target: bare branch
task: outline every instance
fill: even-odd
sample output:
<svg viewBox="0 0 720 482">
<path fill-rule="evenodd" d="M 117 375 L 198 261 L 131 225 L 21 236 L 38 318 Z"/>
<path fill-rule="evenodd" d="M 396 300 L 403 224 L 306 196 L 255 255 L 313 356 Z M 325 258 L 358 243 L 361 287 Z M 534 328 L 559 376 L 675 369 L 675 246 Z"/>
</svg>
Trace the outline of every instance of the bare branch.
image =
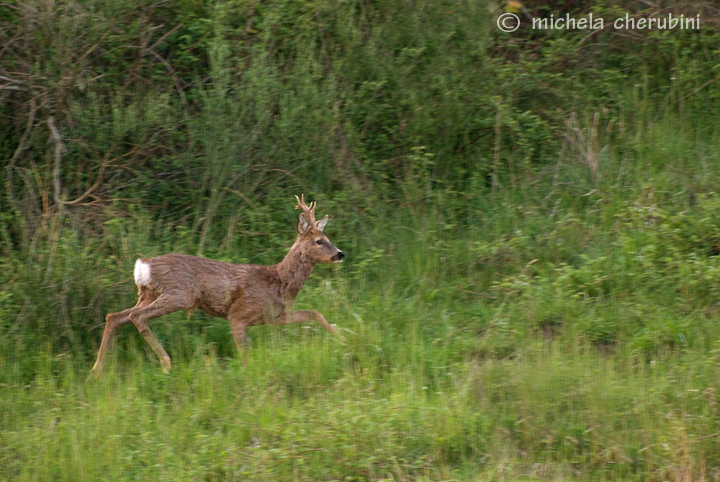
<svg viewBox="0 0 720 482">
<path fill-rule="evenodd" d="M 257 30 L 253 29 L 253 23 L 256 7 L 257 2 L 253 1 L 248 12 L 248 16 L 245 27 L 245 32 L 251 34 L 257 33 Z"/>
<path fill-rule="evenodd" d="M 12 157 L 6 166 L 6 189 L 9 201 L 14 210 L 17 210 L 13 182 L 13 173 L 15 168 L 15 164 L 26 147 L 25 144 L 30 134 L 34 127 L 35 119 L 35 115 L 37 111 L 37 106 L 34 98 L 30 98 L 30 110 L 25 130 Z"/>
<path fill-rule="evenodd" d="M 97 176 L 96 182 L 91 186 L 81 195 L 75 199 L 70 201 L 65 201 L 64 204 L 67 205 L 75 205 L 81 203 L 84 199 L 92 194 L 102 183 L 102 178 L 106 165 L 104 162 L 101 166 Z"/>
<path fill-rule="evenodd" d="M 165 39 L 180 28 L 182 27 L 182 24 L 179 24 L 164 34 L 157 40 L 151 45 L 146 48 L 150 49 L 153 49 L 163 42 Z M 160 28 L 164 26 L 165 25 L 161 25 L 156 28 Z"/>
<path fill-rule="evenodd" d="M 187 108 L 187 103 L 185 95 L 177 75 L 169 62 L 155 51 L 151 48 L 147 49 L 157 60 L 161 62 L 168 72 L 173 80 L 176 90 L 184 107 Z"/>
<path fill-rule="evenodd" d="M 61 177 L 61 164 L 62 154 L 67 150 L 64 144 L 61 136 L 56 126 L 55 121 L 53 116 L 48 116 L 47 123 L 50 130 L 52 140 L 55 142 L 54 157 L 53 179 L 54 193 L 54 200 L 61 212 L 63 208 Z"/>
</svg>

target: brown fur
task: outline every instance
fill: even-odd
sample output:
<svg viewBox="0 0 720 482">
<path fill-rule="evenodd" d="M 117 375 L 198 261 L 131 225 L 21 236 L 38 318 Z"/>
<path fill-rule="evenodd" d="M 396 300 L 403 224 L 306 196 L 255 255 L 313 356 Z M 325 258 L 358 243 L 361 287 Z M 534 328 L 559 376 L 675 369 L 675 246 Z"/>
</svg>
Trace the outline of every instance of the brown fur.
<svg viewBox="0 0 720 482">
<path fill-rule="evenodd" d="M 292 305 L 299 291 L 317 263 L 341 262 L 345 255 L 334 246 L 322 232 L 328 216 L 317 222 L 313 219 L 315 204 L 305 205 L 303 196 L 296 207 L 303 210 L 297 225 L 298 237 L 286 256 L 279 264 L 268 266 L 226 263 L 201 257 L 172 253 L 140 260 L 150 266 L 150 281 L 138 286 L 139 298 L 135 306 L 121 312 L 108 314 L 98 357 L 92 371 L 96 375 L 102 372 L 105 357 L 115 331 L 121 326 L 132 322 L 137 328 L 160 359 L 166 373 L 172 367 L 170 358 L 146 324 L 151 319 L 181 310 L 199 309 L 208 314 L 228 320 L 239 351 L 247 347 L 246 330 L 248 326 L 267 324 L 288 324 L 314 320 L 331 332 L 336 331 L 319 312 L 312 310 L 291 311 Z"/>
</svg>

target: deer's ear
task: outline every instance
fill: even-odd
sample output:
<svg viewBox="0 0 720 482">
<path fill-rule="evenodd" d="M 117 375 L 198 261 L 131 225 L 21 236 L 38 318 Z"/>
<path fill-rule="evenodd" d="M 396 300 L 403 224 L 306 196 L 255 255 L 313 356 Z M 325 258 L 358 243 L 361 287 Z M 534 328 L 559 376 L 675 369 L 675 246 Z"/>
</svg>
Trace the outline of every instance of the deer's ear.
<svg viewBox="0 0 720 482">
<path fill-rule="evenodd" d="M 307 232 L 310 226 L 303 212 L 299 216 L 297 226 L 297 230 L 298 234 L 302 236 L 303 235 Z"/>
<path fill-rule="evenodd" d="M 318 230 L 322 232 L 324 228 L 328 221 L 328 215 L 326 215 L 319 221 L 318 221 L 316 225 Z"/>
</svg>

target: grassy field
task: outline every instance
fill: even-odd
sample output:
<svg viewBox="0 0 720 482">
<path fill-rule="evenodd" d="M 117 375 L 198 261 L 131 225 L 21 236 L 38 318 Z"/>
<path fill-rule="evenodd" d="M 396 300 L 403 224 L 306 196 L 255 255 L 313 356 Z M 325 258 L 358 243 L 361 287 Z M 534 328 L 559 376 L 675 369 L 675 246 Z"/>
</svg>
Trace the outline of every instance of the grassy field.
<svg viewBox="0 0 720 482">
<path fill-rule="evenodd" d="M 348 264 L 317 268 L 296 306 L 318 308 L 344 331 L 344 342 L 316 326 L 258 327 L 250 330 L 251 348 L 244 363 L 237 355 L 226 322 L 195 314 L 189 322 L 182 313 L 155 320 L 153 328 L 175 361 L 171 374 L 163 375 L 155 356 L 131 326 L 120 331 L 108 370 L 100 380 L 87 380 L 93 352 L 58 351 L 51 342 L 29 346 L 13 336 L 10 326 L 2 340 L 0 466 L 7 480 L 392 480 L 712 480 L 718 476 L 720 423 L 720 334 L 716 307 L 720 261 L 711 252 L 720 204 L 712 192 L 687 201 L 681 186 L 718 180 L 717 161 L 692 163 L 695 152 L 646 176 L 641 184 L 598 184 L 592 193 L 577 197 L 558 192 L 551 175 L 544 181 L 550 201 L 541 196 L 501 193 L 478 215 L 482 222 L 469 234 L 437 229 L 442 211 L 427 207 L 419 217 L 409 208 L 399 211 L 370 239 L 356 239 L 337 222 L 328 235 L 340 245 L 355 245 Z M 127 269 L 117 271 L 119 299 L 107 306 L 116 309 L 132 304 L 134 289 Z M 653 146 L 659 153 L 679 142 L 676 136 L 656 136 L 669 142 Z M 89 332 L 100 341 L 101 317 Z M 665 176 L 666 167 L 685 175 Z"/>
<path fill-rule="evenodd" d="M 37 356 L 39 376 L 31 386 L 3 386 L 3 477 L 15 480 L 237 480 L 633 480 L 693 480 L 710 475 L 717 444 L 717 368 L 711 367 L 712 357 L 684 356 L 641 364 L 631 354 L 609 357 L 554 343 L 535 343 L 512 361 L 455 361 L 405 342 L 370 347 L 379 354 L 362 354 L 305 336 L 286 346 L 255 349 L 246 366 L 234 360 L 220 360 L 208 349 L 164 376 L 142 359 L 111 372 L 101 382 L 84 383 L 85 373 L 63 359 Z"/>
<path fill-rule="evenodd" d="M 702 339 L 695 327 L 676 333 L 678 347 L 649 357 L 623 346 L 594 347 L 583 334 L 556 336 L 532 328 L 538 311 L 509 309 L 513 327 L 525 326 L 523 335 L 500 323 L 500 316 L 485 334 L 476 334 L 442 301 L 426 303 L 389 295 L 328 309 L 325 314 L 345 328 L 347 342 L 343 344 L 312 327 L 256 328 L 247 361 L 217 356 L 218 345 L 205 339 L 188 348 L 172 342 L 170 322 L 157 322 L 173 353 L 187 351 L 167 377 L 137 336 L 101 380 L 86 380 L 90 364 L 38 347 L 23 360 L 3 359 L 1 394 L 3 477 L 9 480 L 279 480 L 691 480 L 713 476 L 717 462 L 719 349 L 716 324 L 699 315 L 667 316 L 663 323 L 706 326 Z M 517 339 L 507 357 L 484 357 L 496 334 Z M 625 322 L 620 313 L 606 313 L 604 319 Z M 310 298 L 327 306 L 320 295 Z M 613 309 L 597 305 L 589 311 Z M 619 308 L 631 311 L 643 308 L 632 306 Z"/>
</svg>

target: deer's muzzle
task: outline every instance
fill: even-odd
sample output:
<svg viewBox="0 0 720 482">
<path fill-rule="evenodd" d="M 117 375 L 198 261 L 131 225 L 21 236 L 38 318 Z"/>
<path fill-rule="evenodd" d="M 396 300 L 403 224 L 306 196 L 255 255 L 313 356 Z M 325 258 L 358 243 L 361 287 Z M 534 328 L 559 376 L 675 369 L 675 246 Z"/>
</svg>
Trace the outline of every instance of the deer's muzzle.
<svg viewBox="0 0 720 482">
<path fill-rule="evenodd" d="M 344 252 L 340 251 L 338 251 L 338 253 L 334 256 L 331 259 L 333 263 L 338 263 L 343 261 L 345 257 L 345 256 Z"/>
</svg>

